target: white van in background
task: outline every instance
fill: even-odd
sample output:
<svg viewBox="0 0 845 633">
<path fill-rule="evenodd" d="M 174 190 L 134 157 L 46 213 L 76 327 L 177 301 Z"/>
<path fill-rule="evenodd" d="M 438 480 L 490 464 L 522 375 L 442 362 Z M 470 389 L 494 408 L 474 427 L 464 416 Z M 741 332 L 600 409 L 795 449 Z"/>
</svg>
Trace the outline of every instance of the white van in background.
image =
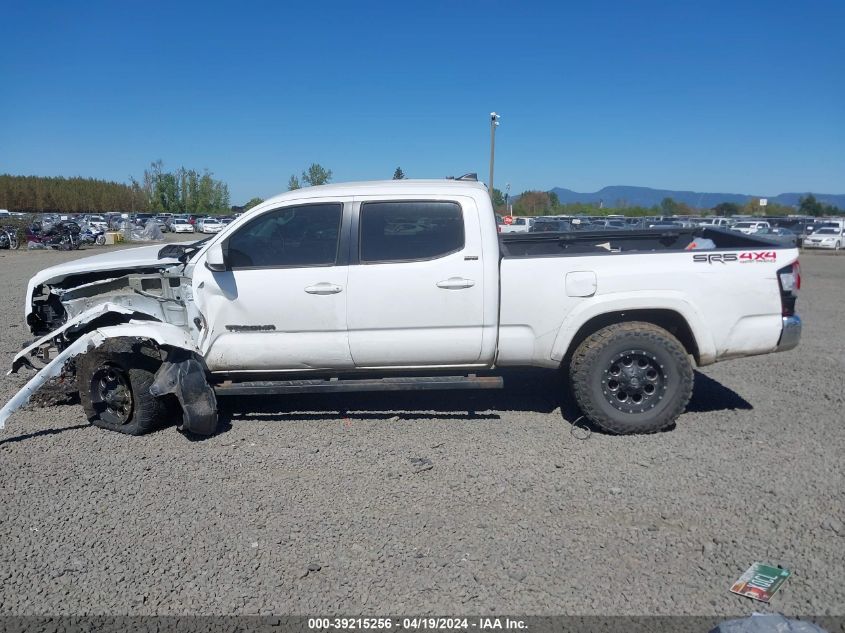
<svg viewBox="0 0 845 633">
<path fill-rule="evenodd" d="M 698 223 L 699 226 L 707 228 L 723 228 L 725 229 L 730 228 L 733 223 L 733 221 L 728 218 L 722 217 L 714 217 L 705 219 Z"/>
</svg>

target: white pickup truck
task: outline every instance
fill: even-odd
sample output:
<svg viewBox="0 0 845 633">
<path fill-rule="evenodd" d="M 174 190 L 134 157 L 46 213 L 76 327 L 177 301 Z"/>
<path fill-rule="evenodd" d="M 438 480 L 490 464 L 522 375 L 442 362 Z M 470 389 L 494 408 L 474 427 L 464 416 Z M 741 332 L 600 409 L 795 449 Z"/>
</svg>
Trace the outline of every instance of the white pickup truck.
<svg viewBox="0 0 845 633">
<path fill-rule="evenodd" d="M 264 202 L 228 225 L 222 232 L 198 242 L 115 251 L 45 269 L 28 282 L 25 321 L 37 338 L 14 358 L 12 372 L 26 365 L 38 372 L 0 412 L 0 425 L 42 385 L 54 377 L 74 378 L 87 418 L 97 426 L 138 435 L 169 421 L 190 432 L 208 434 L 215 432 L 217 396 L 377 390 L 491 388 L 503 386 L 497 369 L 510 366 L 561 368 L 567 372 L 577 404 L 589 420 L 612 433 L 650 433 L 670 426 L 683 411 L 693 391 L 693 365 L 790 349 L 798 344 L 802 327 L 794 305 L 799 284 L 798 251 L 734 232 L 704 228 L 499 235 L 488 192 L 480 182 L 408 180 L 330 185 L 291 191 Z"/>
</svg>

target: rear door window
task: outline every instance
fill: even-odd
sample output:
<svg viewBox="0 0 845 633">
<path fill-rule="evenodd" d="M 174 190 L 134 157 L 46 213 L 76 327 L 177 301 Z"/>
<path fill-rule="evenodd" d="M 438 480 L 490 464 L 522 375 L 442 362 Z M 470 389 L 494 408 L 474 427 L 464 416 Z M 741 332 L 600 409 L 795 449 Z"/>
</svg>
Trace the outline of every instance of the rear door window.
<svg viewBox="0 0 845 633">
<path fill-rule="evenodd" d="M 359 228 L 360 261 L 366 263 L 416 261 L 436 259 L 461 250 L 465 243 L 463 215 L 460 205 L 455 202 L 427 201 L 395 201 L 391 202 L 366 202 L 361 205 Z"/>
</svg>

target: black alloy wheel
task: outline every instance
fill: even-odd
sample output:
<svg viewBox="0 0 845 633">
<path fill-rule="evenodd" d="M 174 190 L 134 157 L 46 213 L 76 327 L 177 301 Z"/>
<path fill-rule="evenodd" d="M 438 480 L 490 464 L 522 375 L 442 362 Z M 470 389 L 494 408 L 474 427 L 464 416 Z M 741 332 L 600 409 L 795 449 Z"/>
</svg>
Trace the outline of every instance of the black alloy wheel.
<svg viewBox="0 0 845 633">
<path fill-rule="evenodd" d="M 667 388 L 665 370 L 655 355 L 640 349 L 635 349 L 616 354 L 605 371 L 604 386 L 603 392 L 608 403 L 618 410 L 628 413 L 641 413 L 653 408 L 663 399 Z"/>
<path fill-rule="evenodd" d="M 100 367 L 92 375 L 90 383 L 91 402 L 104 422 L 119 425 L 127 424 L 131 419 L 134 406 L 134 401 L 129 378 L 121 368 L 108 364 Z"/>
</svg>

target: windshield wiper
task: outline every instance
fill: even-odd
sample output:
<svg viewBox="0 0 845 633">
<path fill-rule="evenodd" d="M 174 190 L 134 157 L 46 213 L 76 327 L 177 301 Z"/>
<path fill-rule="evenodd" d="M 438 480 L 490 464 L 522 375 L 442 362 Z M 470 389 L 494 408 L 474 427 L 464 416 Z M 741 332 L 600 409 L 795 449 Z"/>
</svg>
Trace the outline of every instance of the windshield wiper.
<svg viewBox="0 0 845 633">
<path fill-rule="evenodd" d="M 196 242 L 186 244 L 184 243 L 175 243 L 166 245 L 159 250 L 158 255 L 158 259 L 172 258 L 177 259 L 183 264 L 188 262 L 202 247 L 212 237 L 210 236 Z"/>
</svg>

